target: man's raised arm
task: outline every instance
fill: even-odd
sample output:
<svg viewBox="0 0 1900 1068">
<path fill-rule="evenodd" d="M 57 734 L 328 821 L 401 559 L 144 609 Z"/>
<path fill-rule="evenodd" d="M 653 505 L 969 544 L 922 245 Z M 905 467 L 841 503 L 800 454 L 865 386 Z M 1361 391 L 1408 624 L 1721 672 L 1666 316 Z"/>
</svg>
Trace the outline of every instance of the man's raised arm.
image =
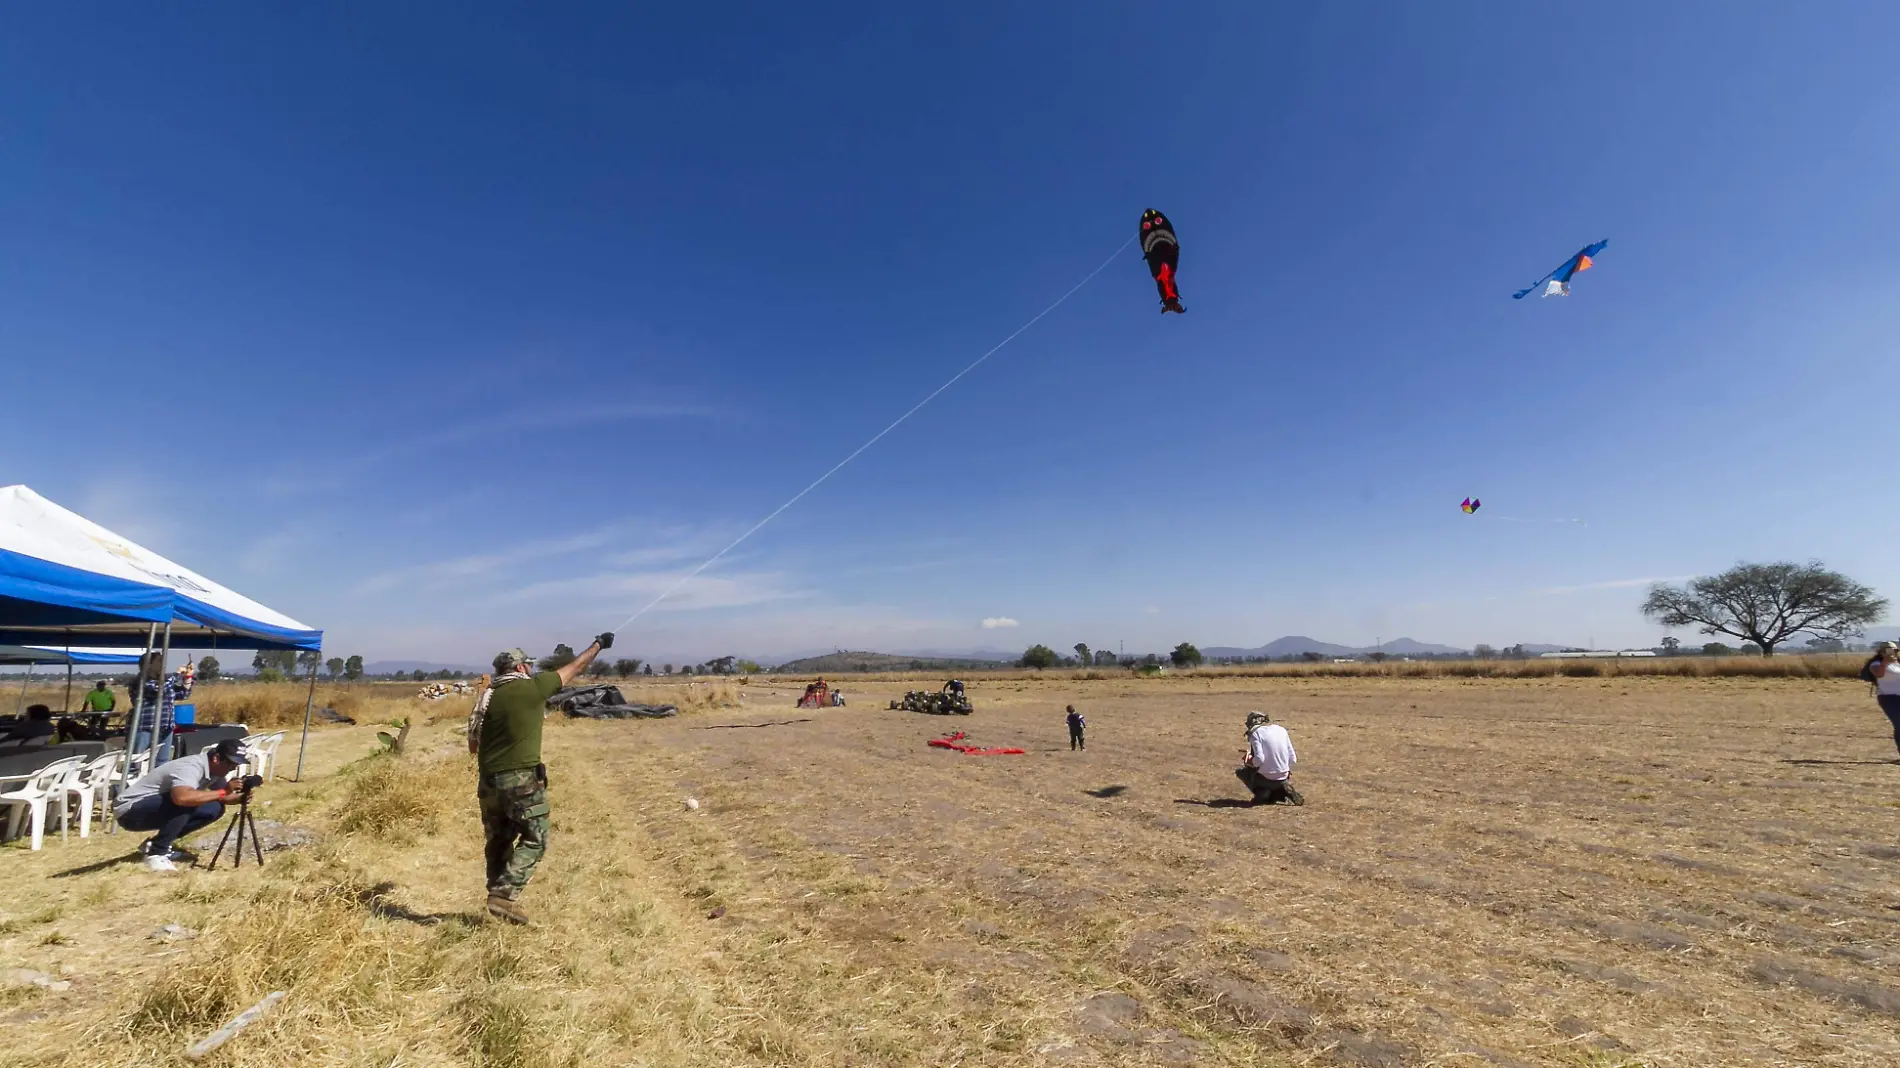
<svg viewBox="0 0 1900 1068">
<path fill-rule="evenodd" d="M 604 632 L 595 639 L 594 643 L 584 650 L 574 660 L 554 670 L 564 687 L 570 686 L 575 678 L 581 675 L 599 654 L 612 646 L 614 638 L 613 632 Z"/>
</svg>

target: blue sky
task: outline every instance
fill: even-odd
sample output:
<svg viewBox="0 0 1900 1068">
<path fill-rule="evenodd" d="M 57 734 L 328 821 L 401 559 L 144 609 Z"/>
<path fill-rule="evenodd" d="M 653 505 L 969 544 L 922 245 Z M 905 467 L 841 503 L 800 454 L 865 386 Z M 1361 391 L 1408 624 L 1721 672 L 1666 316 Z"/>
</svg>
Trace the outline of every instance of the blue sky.
<svg viewBox="0 0 1900 1068">
<path fill-rule="evenodd" d="M 1291 631 L 1352 645 L 1403 634 L 1443 642 L 1654 642 L 1636 609 L 1645 580 L 1705 573 L 1743 559 L 1818 558 L 1896 596 L 1884 390 L 1900 316 L 1891 57 L 1900 8 L 1713 3 L 1574 5 L 792 5 L 568 6 L 436 5 L 12 11 L 0 40 L 0 353 L 10 384 L 0 479 L 21 483 L 318 627 L 337 653 L 479 662 L 503 645 L 576 641 L 627 616 L 1087 274 L 1159 206 L 1180 230 L 1185 316 L 1163 316 L 1133 248 L 1040 324 L 625 634 L 626 653 L 673 659 L 820 649 L 1256 644 Z M 1612 243 L 1567 302 L 1508 295 L 1598 237 Z"/>
</svg>

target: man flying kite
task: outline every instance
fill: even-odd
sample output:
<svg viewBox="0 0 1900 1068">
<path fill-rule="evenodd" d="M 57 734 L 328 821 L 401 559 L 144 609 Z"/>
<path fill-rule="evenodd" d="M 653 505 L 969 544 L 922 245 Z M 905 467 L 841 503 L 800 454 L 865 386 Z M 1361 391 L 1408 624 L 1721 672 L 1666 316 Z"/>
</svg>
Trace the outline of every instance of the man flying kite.
<svg viewBox="0 0 1900 1068">
<path fill-rule="evenodd" d="M 1607 246 L 1607 239 L 1586 246 L 1558 268 L 1537 281 L 1531 286 L 1513 293 L 1513 299 L 1522 299 L 1541 285 L 1545 285 L 1543 297 L 1570 295 L 1570 281 L 1575 274 L 1588 269 L 1593 265 L 1593 258 Z"/>
</svg>

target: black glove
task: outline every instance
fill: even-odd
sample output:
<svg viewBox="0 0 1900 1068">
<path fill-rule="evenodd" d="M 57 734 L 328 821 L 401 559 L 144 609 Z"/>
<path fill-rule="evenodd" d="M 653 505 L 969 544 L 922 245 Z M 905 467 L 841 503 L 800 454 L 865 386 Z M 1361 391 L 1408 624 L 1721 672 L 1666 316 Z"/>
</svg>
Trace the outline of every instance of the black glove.
<svg viewBox="0 0 1900 1068">
<path fill-rule="evenodd" d="M 604 632 L 596 637 L 595 642 L 603 652 L 604 651 L 611 648 L 614 640 L 614 634 L 611 632 Z"/>
</svg>

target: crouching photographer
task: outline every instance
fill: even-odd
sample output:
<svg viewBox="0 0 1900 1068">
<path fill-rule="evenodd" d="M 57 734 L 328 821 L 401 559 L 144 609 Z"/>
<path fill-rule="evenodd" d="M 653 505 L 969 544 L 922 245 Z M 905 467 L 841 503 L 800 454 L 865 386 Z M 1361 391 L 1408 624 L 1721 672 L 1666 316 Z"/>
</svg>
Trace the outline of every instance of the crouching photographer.
<svg viewBox="0 0 1900 1068">
<path fill-rule="evenodd" d="M 114 818 L 120 826 L 130 831 L 153 831 L 157 834 L 141 847 L 147 869 L 154 872 L 175 872 L 174 860 L 190 859 L 190 855 L 174 851 L 175 841 L 215 822 L 224 815 L 226 803 L 240 801 L 263 780 L 254 774 L 235 782 L 229 780 L 247 757 L 238 739 L 225 739 L 199 753 L 163 763 L 125 789 L 114 806 Z"/>
</svg>

